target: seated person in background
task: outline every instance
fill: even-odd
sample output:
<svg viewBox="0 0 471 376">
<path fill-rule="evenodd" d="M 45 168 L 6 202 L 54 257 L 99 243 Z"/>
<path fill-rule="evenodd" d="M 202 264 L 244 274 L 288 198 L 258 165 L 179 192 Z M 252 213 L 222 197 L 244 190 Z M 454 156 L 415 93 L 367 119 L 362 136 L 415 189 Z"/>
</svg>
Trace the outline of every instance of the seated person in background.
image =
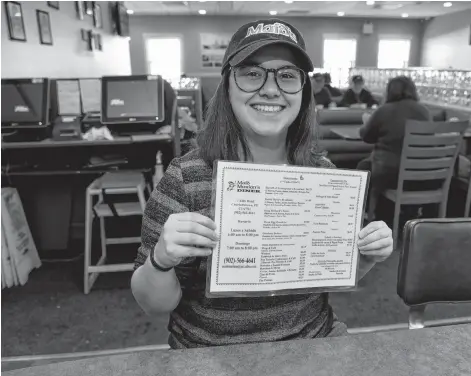
<svg viewBox="0 0 471 376">
<path fill-rule="evenodd" d="M 339 106 L 343 107 L 360 108 L 364 108 L 368 107 L 377 106 L 378 102 L 374 99 L 370 91 L 364 88 L 364 78 L 360 75 L 354 75 L 351 80 L 351 88 L 346 91 L 341 101 L 340 100 Z"/>
<path fill-rule="evenodd" d="M 342 97 L 342 93 L 339 89 L 332 86 L 331 85 L 331 76 L 329 73 L 325 73 L 323 74 L 325 83 L 324 85 L 327 89 L 333 98 L 338 97 Z"/>
<path fill-rule="evenodd" d="M 375 145 L 371 155 L 366 159 L 359 162 L 357 169 L 371 171 L 370 190 L 369 195 L 370 199 L 376 199 L 385 189 L 395 189 L 397 185 L 406 121 L 410 119 L 425 121 L 432 120 L 429 110 L 419 102 L 415 84 L 409 77 L 400 76 L 391 79 L 388 83 L 386 93 L 385 103 L 370 115 L 365 114 L 363 119 L 365 123 L 360 129 L 360 135 L 364 142 Z"/>
<path fill-rule="evenodd" d="M 313 93 L 317 109 L 318 108 L 323 108 L 334 107 L 337 105 L 332 100 L 331 94 L 325 86 L 325 80 L 323 75 L 319 73 L 315 73 L 312 78 Z"/>
</svg>

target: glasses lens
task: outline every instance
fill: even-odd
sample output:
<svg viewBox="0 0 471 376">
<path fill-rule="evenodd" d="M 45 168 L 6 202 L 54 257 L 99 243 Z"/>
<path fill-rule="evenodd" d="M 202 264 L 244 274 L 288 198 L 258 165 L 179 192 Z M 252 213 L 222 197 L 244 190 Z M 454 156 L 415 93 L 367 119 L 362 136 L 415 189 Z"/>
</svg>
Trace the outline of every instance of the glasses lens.
<svg viewBox="0 0 471 376">
<path fill-rule="evenodd" d="M 304 84 L 304 72 L 298 68 L 290 67 L 282 68 L 277 71 L 277 75 L 276 77 L 278 85 L 280 89 L 287 93 L 295 93 L 299 92 L 302 88 Z"/>
<path fill-rule="evenodd" d="M 265 81 L 266 72 L 263 68 L 256 66 L 244 66 L 240 67 L 237 67 L 235 71 L 235 76 L 236 82 L 240 89 L 244 91 L 251 92 L 257 91 L 261 88 Z"/>
</svg>

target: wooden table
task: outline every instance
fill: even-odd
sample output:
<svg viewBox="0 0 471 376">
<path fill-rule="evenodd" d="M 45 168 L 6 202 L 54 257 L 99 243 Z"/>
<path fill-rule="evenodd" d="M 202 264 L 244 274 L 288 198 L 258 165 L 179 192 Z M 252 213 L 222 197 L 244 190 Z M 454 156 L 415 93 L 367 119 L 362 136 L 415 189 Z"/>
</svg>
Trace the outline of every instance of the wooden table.
<svg viewBox="0 0 471 376">
<path fill-rule="evenodd" d="M 40 376 L 71 376 L 75 375 L 112 376 L 197 376 L 262 375 L 277 376 L 281 375 L 292 376 L 301 375 L 334 376 L 346 375 L 353 376 L 458 376 L 471 375 L 471 325 L 458 325 L 445 327 L 356 335 L 343 337 L 312 340 L 304 340 L 187 350 L 165 350 L 95 358 L 52 364 L 2 373 L 9 376 L 29 375 Z"/>
<path fill-rule="evenodd" d="M 330 131 L 334 133 L 342 138 L 346 140 L 363 140 L 360 136 L 359 131 L 361 127 L 361 125 L 336 125 L 334 126 L 329 126 Z"/>
</svg>

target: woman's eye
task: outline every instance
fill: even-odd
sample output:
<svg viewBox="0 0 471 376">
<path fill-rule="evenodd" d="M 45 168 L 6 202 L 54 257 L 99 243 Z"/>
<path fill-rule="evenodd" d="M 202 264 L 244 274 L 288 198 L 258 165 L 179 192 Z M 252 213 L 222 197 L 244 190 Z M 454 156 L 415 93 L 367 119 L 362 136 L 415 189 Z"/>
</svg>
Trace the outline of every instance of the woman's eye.
<svg viewBox="0 0 471 376">
<path fill-rule="evenodd" d="M 256 78 L 261 76 L 260 72 L 256 71 L 250 71 L 246 73 L 246 76 L 253 78 Z"/>
</svg>

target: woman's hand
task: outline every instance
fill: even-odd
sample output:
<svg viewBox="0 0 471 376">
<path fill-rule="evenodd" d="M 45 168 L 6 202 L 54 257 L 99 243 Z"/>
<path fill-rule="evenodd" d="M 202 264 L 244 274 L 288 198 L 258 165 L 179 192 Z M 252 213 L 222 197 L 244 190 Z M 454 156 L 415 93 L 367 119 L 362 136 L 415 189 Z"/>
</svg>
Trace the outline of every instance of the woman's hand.
<svg viewBox="0 0 471 376">
<path fill-rule="evenodd" d="M 198 213 L 190 212 L 171 214 L 163 227 L 160 237 L 155 249 L 154 254 L 155 260 L 157 264 L 165 268 L 176 266 L 186 257 L 200 257 L 209 256 L 212 252 L 212 250 L 217 243 L 218 238 L 215 232 L 216 226 L 214 222 L 209 218 Z"/>
<path fill-rule="evenodd" d="M 393 242 L 391 229 L 382 221 L 376 221 L 370 223 L 359 232 L 358 248 L 361 254 L 370 260 L 376 262 L 381 262 L 387 259 L 393 251 Z"/>
</svg>

